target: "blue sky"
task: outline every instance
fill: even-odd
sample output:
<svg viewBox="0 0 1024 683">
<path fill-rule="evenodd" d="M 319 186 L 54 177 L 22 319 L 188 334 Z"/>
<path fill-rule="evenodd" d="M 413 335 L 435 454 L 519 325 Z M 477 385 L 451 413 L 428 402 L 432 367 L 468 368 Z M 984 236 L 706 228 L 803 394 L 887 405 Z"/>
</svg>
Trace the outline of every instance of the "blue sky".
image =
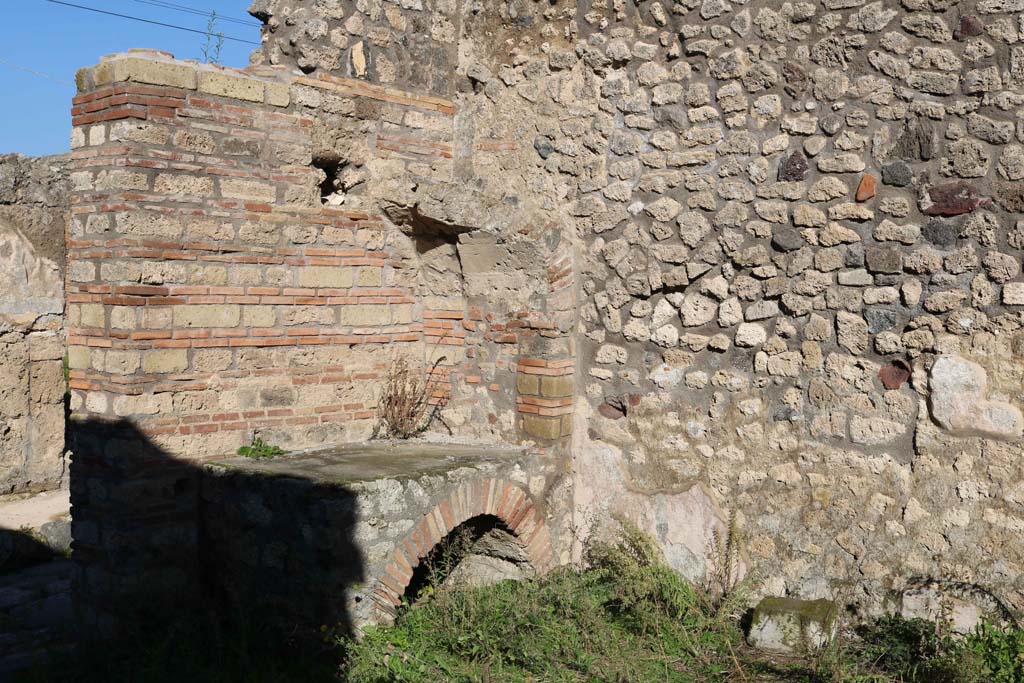
<svg viewBox="0 0 1024 683">
<path fill-rule="evenodd" d="M 204 36 L 54 4 L 45 0 L 1 0 L 8 25 L 0 50 L 0 153 L 17 152 L 28 155 L 55 154 L 69 150 L 71 98 L 75 95 L 74 76 L 77 68 L 95 64 L 102 55 L 139 47 L 163 49 L 182 59 L 200 59 Z M 65 0 L 70 3 L 205 31 L 208 16 L 171 9 L 169 5 L 181 6 L 249 22 L 254 25 L 218 21 L 218 30 L 227 35 L 259 42 L 258 22 L 245 12 L 250 0 Z M 226 40 L 221 55 L 221 63 L 228 66 L 246 66 L 250 52 L 255 46 Z"/>
</svg>

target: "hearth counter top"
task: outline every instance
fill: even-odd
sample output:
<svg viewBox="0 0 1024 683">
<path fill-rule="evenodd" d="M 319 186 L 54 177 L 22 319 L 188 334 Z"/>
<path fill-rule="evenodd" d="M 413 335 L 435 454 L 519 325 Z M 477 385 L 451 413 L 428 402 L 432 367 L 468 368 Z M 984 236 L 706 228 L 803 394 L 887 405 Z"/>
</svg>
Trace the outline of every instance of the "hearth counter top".
<svg viewBox="0 0 1024 683">
<path fill-rule="evenodd" d="M 334 446 L 322 449 L 301 451 L 264 459 L 255 459 L 240 456 L 208 464 L 207 468 L 215 473 L 241 473 L 280 477 L 291 477 L 315 481 L 351 484 L 386 479 L 408 480 L 433 475 L 441 475 L 459 469 L 487 470 L 497 466 L 506 466 L 526 459 L 528 452 L 526 448 L 486 444 L 461 444 L 429 442 L 374 442 Z"/>
</svg>

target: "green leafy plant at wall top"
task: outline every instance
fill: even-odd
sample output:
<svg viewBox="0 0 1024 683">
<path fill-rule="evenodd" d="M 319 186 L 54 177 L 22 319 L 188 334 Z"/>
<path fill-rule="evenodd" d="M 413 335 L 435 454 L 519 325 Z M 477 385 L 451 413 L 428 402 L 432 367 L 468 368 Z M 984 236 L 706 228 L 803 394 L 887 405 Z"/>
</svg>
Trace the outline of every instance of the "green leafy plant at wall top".
<svg viewBox="0 0 1024 683">
<path fill-rule="evenodd" d="M 268 459 L 283 455 L 286 453 L 279 446 L 268 444 L 258 437 L 253 439 L 252 443 L 247 446 L 243 446 L 238 449 L 238 455 L 252 459 Z"/>
</svg>

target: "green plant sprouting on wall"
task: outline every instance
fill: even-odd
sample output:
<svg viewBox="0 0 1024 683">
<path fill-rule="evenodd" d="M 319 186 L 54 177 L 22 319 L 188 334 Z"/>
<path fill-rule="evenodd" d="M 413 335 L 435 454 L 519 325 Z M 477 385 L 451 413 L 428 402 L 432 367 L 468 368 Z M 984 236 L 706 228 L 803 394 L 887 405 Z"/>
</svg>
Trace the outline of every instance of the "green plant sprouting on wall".
<svg viewBox="0 0 1024 683">
<path fill-rule="evenodd" d="M 225 37 L 224 33 L 217 30 L 217 14 L 214 9 L 209 16 L 205 33 L 205 41 L 201 47 L 202 59 L 206 63 L 218 65 L 221 63 L 221 54 L 225 41 Z"/>
<path fill-rule="evenodd" d="M 269 459 L 283 455 L 287 452 L 278 446 L 269 444 L 256 436 L 250 445 L 242 446 L 238 449 L 238 455 L 252 459 Z"/>
<path fill-rule="evenodd" d="M 379 420 L 374 436 L 397 439 L 408 439 L 424 432 L 438 415 L 443 402 L 433 400 L 440 389 L 440 383 L 434 379 L 438 365 L 446 359 L 443 355 L 436 359 L 431 367 L 425 371 L 411 366 L 406 358 L 398 358 L 387 372 L 378 404 Z"/>
</svg>

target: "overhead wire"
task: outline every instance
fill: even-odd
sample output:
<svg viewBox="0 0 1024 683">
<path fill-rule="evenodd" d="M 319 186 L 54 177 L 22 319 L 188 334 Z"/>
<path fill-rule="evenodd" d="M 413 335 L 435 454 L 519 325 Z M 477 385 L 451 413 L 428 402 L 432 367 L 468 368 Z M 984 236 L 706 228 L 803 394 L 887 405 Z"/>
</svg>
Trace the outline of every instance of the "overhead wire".
<svg viewBox="0 0 1024 683">
<path fill-rule="evenodd" d="M 205 10 L 175 3 L 164 0 L 132 0 L 135 2 L 195 15 L 209 18 L 214 15 L 214 10 Z M 253 27 L 259 27 L 263 24 L 261 24 L 250 19 L 249 20 L 218 14 L 215 15 L 217 21 L 223 21 Z"/>
<path fill-rule="evenodd" d="M 71 82 L 58 78 L 46 73 L 27 67 L 1 59 L 0 60 L 0 65 L 16 70 L 21 71 L 40 78 L 45 79 L 64 86 L 69 86 L 73 84 Z"/>
<path fill-rule="evenodd" d="M 144 23 L 188 32 L 206 36 L 210 35 L 209 31 L 190 28 L 177 25 L 109 11 L 83 5 L 67 2 L 63 0 L 44 0 L 50 3 L 79 9 Z M 229 41 L 258 46 L 262 43 L 231 36 L 225 35 L 217 33 L 217 36 Z"/>
</svg>

